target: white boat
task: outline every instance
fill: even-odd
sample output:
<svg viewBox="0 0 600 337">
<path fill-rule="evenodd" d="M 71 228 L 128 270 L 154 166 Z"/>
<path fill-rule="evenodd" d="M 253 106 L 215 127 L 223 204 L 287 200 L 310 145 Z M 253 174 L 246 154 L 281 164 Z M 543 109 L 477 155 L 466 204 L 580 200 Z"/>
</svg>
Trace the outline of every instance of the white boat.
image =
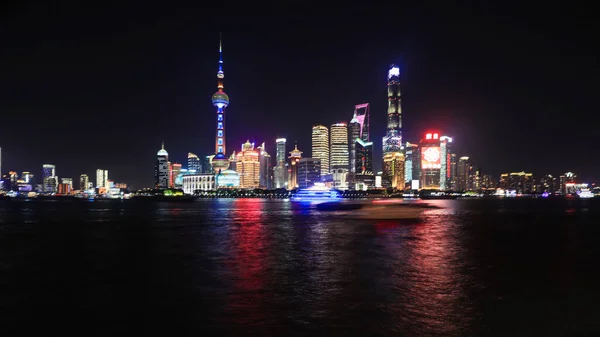
<svg viewBox="0 0 600 337">
<path fill-rule="evenodd" d="M 311 202 L 322 202 L 336 200 L 340 200 L 340 193 L 337 191 L 326 187 L 324 183 L 315 183 L 315 185 L 308 188 L 301 189 L 292 197 L 292 201 Z"/>
</svg>

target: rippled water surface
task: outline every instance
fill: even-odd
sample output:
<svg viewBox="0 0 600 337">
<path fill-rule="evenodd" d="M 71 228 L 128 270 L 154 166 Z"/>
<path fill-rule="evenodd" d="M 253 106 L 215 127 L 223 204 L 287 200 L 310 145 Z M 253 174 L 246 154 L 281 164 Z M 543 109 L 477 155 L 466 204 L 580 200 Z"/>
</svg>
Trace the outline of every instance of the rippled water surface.
<svg viewBox="0 0 600 337">
<path fill-rule="evenodd" d="M 347 220 L 334 213 L 320 212 L 310 206 L 281 200 L 225 199 L 180 203 L 144 203 L 132 201 L 70 202 L 0 202 L 0 335 L 23 335 L 42 330 L 49 334 L 88 336 L 138 335 L 143 336 L 461 336 L 600 336 L 600 278 L 598 274 L 600 250 L 600 200 L 553 200 L 509 199 L 429 201 L 443 209 L 428 209 L 418 221 Z"/>
</svg>

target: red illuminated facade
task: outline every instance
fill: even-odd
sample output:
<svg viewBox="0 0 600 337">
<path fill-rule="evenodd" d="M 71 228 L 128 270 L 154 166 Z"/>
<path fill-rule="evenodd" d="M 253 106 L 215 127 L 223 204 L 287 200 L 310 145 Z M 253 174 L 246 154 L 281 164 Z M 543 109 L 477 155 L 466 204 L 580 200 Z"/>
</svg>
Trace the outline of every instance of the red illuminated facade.
<svg viewBox="0 0 600 337">
<path fill-rule="evenodd" d="M 440 189 L 440 180 L 442 165 L 442 153 L 440 143 L 440 134 L 437 132 L 430 132 L 425 134 L 424 139 L 422 139 L 420 144 L 421 164 L 421 189 Z"/>
</svg>

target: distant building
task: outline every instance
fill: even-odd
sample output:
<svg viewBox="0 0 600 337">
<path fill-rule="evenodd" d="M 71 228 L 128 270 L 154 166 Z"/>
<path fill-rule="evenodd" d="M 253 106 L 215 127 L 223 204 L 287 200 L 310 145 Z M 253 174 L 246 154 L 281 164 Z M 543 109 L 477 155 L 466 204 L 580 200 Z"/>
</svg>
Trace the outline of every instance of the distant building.
<svg viewBox="0 0 600 337">
<path fill-rule="evenodd" d="M 183 189 L 185 194 L 193 195 L 196 191 L 210 191 L 215 190 L 215 174 L 204 174 L 191 174 L 182 176 L 182 183 Z"/>
<path fill-rule="evenodd" d="M 444 184 L 446 181 L 446 172 L 442 170 L 442 159 L 441 142 L 439 133 L 427 133 L 420 143 L 421 157 L 421 188 L 426 189 L 441 189 L 442 174 L 444 177 Z"/>
<path fill-rule="evenodd" d="M 484 174 L 482 177 L 482 181 L 481 188 L 484 189 L 494 189 L 498 186 L 497 185 L 491 174 Z"/>
<path fill-rule="evenodd" d="M 402 147 L 402 115 L 401 104 L 400 81 L 400 68 L 392 63 L 388 71 L 387 78 L 387 92 L 388 96 L 386 121 L 387 119 L 386 134 L 382 139 L 383 161 L 383 172 L 382 181 L 383 187 L 391 187 L 399 189 L 404 189 L 405 182 L 404 178 L 404 155 Z"/>
<path fill-rule="evenodd" d="M 329 173 L 330 169 L 329 158 L 330 154 L 329 131 L 327 127 L 323 125 L 316 125 L 312 127 L 312 158 L 320 159 L 321 166 L 321 170 L 320 175 L 323 176 Z"/>
<path fill-rule="evenodd" d="M 81 174 L 80 176 L 79 189 L 82 191 L 84 191 L 88 189 L 89 181 L 89 176 L 86 174 Z"/>
<path fill-rule="evenodd" d="M 169 178 L 169 186 L 170 188 L 174 188 L 175 186 L 175 179 L 180 173 L 182 169 L 182 164 L 178 163 L 173 163 L 170 165 Z"/>
<path fill-rule="evenodd" d="M 535 192 L 534 187 L 534 179 L 532 173 L 520 172 L 512 172 L 512 173 L 500 175 L 505 177 L 508 176 L 508 185 L 506 189 L 512 191 L 516 191 L 517 194 L 529 194 Z"/>
<path fill-rule="evenodd" d="M 537 184 L 537 192 L 542 193 L 546 192 L 551 193 L 555 193 L 560 190 L 559 189 L 557 183 L 557 179 L 549 174 L 542 176 L 539 181 L 539 184 Z"/>
<path fill-rule="evenodd" d="M 72 190 L 73 190 L 73 179 L 71 178 L 61 178 L 61 182 L 62 184 L 66 184 L 69 185 L 69 189 Z"/>
<path fill-rule="evenodd" d="M 321 160 L 318 158 L 302 158 L 297 162 L 298 170 L 298 188 L 305 188 L 313 186 L 316 182 L 320 182 L 321 178 Z"/>
<path fill-rule="evenodd" d="M 249 140 L 242 145 L 242 151 L 237 154 L 237 158 L 236 170 L 240 178 L 240 188 L 258 188 L 260 183 L 260 169 L 259 152 L 254 147 L 254 143 L 250 143 Z"/>
<path fill-rule="evenodd" d="M 169 187 L 169 173 L 168 152 L 165 150 L 163 142 L 161 149 L 157 153 L 157 160 L 155 166 L 155 188 L 165 189 Z"/>
<path fill-rule="evenodd" d="M 208 155 L 203 158 L 203 160 L 204 160 L 201 167 L 202 169 L 202 173 L 208 174 L 213 173 L 212 160 L 215 155 Z"/>
<path fill-rule="evenodd" d="M 96 172 L 96 187 L 99 188 L 103 188 L 107 189 L 111 186 L 109 186 L 108 170 L 101 169 L 97 169 Z"/>
<path fill-rule="evenodd" d="M 260 165 L 259 174 L 259 187 L 265 189 L 273 189 L 273 168 L 271 162 L 271 157 L 266 150 L 264 141 L 258 148 L 259 158 L 259 167 Z"/>
<path fill-rule="evenodd" d="M 375 183 L 373 171 L 373 143 L 370 138 L 370 124 L 369 103 L 355 105 L 354 113 L 348 127 L 350 139 L 349 144 L 349 168 L 348 185 L 350 189 L 362 190 L 375 187 Z"/>
<path fill-rule="evenodd" d="M 58 183 L 57 194 L 62 195 L 67 195 L 71 194 L 72 190 L 71 185 L 69 184 L 64 183 L 60 183 L 59 185 Z"/>
<path fill-rule="evenodd" d="M 440 175 L 440 190 L 451 190 L 452 188 L 452 138 L 447 136 L 440 136 L 440 160 L 441 164 Z"/>
<path fill-rule="evenodd" d="M 56 193 L 58 185 L 58 179 L 56 176 L 56 170 L 55 165 L 51 164 L 43 164 L 42 171 L 42 180 L 43 192 L 48 193 Z"/>
<path fill-rule="evenodd" d="M 330 131 L 330 169 L 333 174 L 334 184 L 337 188 L 344 189 L 348 188 L 349 158 L 348 131 L 346 123 L 336 123 L 331 126 Z M 337 180 L 337 179 L 346 179 L 343 181 Z"/>
<path fill-rule="evenodd" d="M 275 188 L 286 188 L 288 181 L 287 175 L 286 152 L 286 138 L 278 138 L 276 141 L 276 164 L 274 170 L 274 182 Z"/>
<path fill-rule="evenodd" d="M 189 171 L 193 171 L 197 173 L 202 173 L 202 164 L 200 159 L 196 154 L 189 152 L 188 155 L 187 170 Z"/>
<path fill-rule="evenodd" d="M 472 166 L 469 157 L 464 156 L 459 158 L 458 164 L 457 177 L 457 186 L 456 190 L 461 191 L 466 191 L 470 190 L 469 181 L 470 181 L 469 177 L 470 177 L 472 173 Z"/>
<path fill-rule="evenodd" d="M 298 187 L 299 187 L 298 182 L 298 163 L 301 158 L 301 156 L 303 152 L 299 150 L 298 151 L 297 144 L 294 149 L 290 153 L 289 160 L 290 158 L 290 168 L 288 184 L 288 189 L 294 189 Z"/>
</svg>

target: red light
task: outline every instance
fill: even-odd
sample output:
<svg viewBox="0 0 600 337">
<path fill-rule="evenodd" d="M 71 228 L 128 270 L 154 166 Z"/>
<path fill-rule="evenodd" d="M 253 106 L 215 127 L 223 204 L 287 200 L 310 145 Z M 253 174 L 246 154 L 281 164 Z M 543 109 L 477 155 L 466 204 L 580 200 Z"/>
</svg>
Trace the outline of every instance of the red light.
<svg viewBox="0 0 600 337">
<path fill-rule="evenodd" d="M 439 134 L 438 133 L 434 133 L 433 135 L 433 139 L 439 139 Z"/>
<path fill-rule="evenodd" d="M 427 134 L 426 135 L 426 139 L 428 140 L 432 139 L 432 135 L 433 134 L 429 133 Z"/>
</svg>

